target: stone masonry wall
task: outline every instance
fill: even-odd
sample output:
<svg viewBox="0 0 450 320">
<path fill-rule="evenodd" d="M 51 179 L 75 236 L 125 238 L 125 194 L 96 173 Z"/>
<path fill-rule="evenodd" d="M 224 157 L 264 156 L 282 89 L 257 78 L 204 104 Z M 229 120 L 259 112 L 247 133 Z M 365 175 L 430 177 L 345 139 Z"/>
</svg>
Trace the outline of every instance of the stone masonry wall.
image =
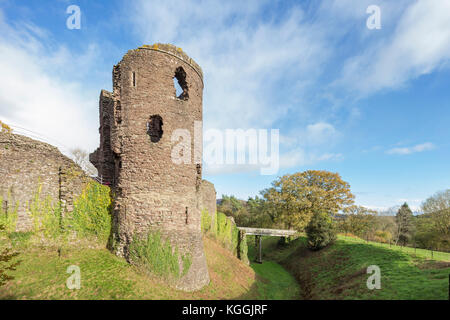
<svg viewBox="0 0 450 320">
<path fill-rule="evenodd" d="M 216 212 L 217 211 L 216 196 L 216 192 L 214 186 L 214 184 L 206 180 L 202 180 L 198 192 L 198 201 L 200 210 L 207 210 L 211 218 L 212 226 L 215 222 Z"/>
<path fill-rule="evenodd" d="M 114 171 L 115 165 L 114 155 L 111 148 L 111 131 L 114 125 L 113 120 L 114 122 L 114 102 L 112 93 L 102 89 L 99 100 L 100 120 L 99 118 L 100 124 L 99 130 L 100 138 L 100 147 L 93 153 L 89 157 L 91 163 L 98 168 L 98 175 L 101 179 L 103 184 L 112 186 L 116 183 L 114 182 L 115 175 Z"/>
<path fill-rule="evenodd" d="M 89 178 L 84 173 L 73 161 L 61 154 L 57 148 L 48 144 L 20 135 L 0 132 L 0 194 L 4 201 L 4 210 L 7 206 L 12 210 L 18 202 L 18 215 L 16 231 L 26 231 L 31 229 L 32 222 L 27 209 L 33 197 L 41 184 L 41 200 L 50 195 L 53 202 L 61 201 L 67 210 L 71 211 L 73 207 L 73 199 L 78 195 Z"/>
<path fill-rule="evenodd" d="M 157 231 L 183 254 L 189 254 L 193 260 L 190 269 L 176 284 L 177 288 L 189 291 L 198 289 L 210 282 L 203 247 L 201 228 L 201 212 L 198 206 L 198 192 L 201 181 L 201 165 L 193 162 L 186 164 L 175 164 L 171 159 L 172 145 L 171 136 L 175 129 L 187 129 L 191 137 L 191 149 L 194 150 L 194 121 L 202 121 L 202 98 L 203 82 L 201 68 L 176 46 L 158 44 L 153 46 L 145 46 L 129 51 L 113 69 L 113 93 L 101 92 L 112 97 L 112 108 L 104 108 L 100 105 L 101 132 L 105 124 L 102 119 L 110 119 L 110 136 L 102 135 L 99 149 L 90 157 L 100 172 L 112 175 L 114 199 L 113 228 L 113 241 L 116 254 L 129 259 L 129 247 L 134 236 Z M 177 97 L 173 78 L 177 78 L 184 91 Z M 107 159 L 110 152 L 114 163 L 113 167 L 106 164 Z"/>
</svg>

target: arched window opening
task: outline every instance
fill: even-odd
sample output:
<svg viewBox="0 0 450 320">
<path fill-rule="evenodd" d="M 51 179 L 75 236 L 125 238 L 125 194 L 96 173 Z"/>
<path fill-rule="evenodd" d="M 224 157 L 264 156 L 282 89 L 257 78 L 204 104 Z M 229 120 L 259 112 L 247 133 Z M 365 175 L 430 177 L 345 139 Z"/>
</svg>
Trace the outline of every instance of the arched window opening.
<svg viewBox="0 0 450 320">
<path fill-rule="evenodd" d="M 157 115 L 152 115 L 147 123 L 147 134 L 150 136 L 151 142 L 157 142 L 161 139 L 163 132 L 162 128 L 163 124 L 163 121 L 161 116 Z"/>
<path fill-rule="evenodd" d="M 181 100 L 186 100 L 189 98 L 188 91 L 188 86 L 186 80 L 186 73 L 182 67 L 178 67 L 175 72 L 174 78 L 173 78 L 175 90 L 176 90 L 176 97 Z"/>
</svg>

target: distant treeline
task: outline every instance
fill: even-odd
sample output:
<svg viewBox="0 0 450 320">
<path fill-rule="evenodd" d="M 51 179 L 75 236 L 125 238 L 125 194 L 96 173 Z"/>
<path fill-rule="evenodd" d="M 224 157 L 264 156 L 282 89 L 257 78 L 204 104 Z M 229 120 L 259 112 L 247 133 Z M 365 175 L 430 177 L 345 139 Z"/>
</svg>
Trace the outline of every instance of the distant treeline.
<svg viewBox="0 0 450 320">
<path fill-rule="evenodd" d="M 356 206 L 348 183 L 342 180 L 338 173 L 311 170 L 293 174 L 289 174 L 279 178 L 272 183 L 272 187 L 262 190 L 259 196 L 251 197 L 246 201 L 238 199 L 234 196 L 223 195 L 218 202 L 218 211 L 233 217 L 238 226 L 269 228 L 285 228 L 303 231 L 313 215 L 319 212 L 326 212 L 335 220 L 335 227 L 339 233 L 355 236 L 367 240 L 394 244 L 450 252 L 450 189 L 434 194 L 424 201 L 421 207 L 422 214 L 414 215 L 406 202 L 388 216 L 362 206 Z"/>
</svg>

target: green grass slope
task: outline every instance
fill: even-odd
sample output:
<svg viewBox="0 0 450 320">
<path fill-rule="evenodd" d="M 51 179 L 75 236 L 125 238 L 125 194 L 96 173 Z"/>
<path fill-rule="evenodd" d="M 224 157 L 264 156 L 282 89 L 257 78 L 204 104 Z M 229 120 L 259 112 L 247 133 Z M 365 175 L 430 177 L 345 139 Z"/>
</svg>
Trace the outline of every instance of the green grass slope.
<svg viewBox="0 0 450 320">
<path fill-rule="evenodd" d="M 288 269 L 300 283 L 302 299 L 383 299 L 390 300 L 395 299 L 408 300 L 425 299 L 448 300 L 448 293 L 450 266 L 450 256 L 444 253 L 434 254 L 434 260 L 425 258 L 431 254 L 424 252 L 414 254 L 414 249 L 410 250 L 392 249 L 387 246 L 374 243 L 367 243 L 361 240 L 339 237 L 335 244 L 316 252 L 312 252 L 306 248 L 306 237 L 301 237 L 292 243 L 284 250 L 273 257 Z M 367 268 L 371 265 L 377 265 L 381 271 L 381 289 L 368 290 L 366 282 L 371 274 L 367 274 Z M 265 250 L 274 244 L 268 243 Z"/>
<path fill-rule="evenodd" d="M 254 242 L 254 237 L 248 236 L 248 240 L 249 248 L 248 255 L 250 262 L 250 266 L 261 279 L 265 279 L 258 288 L 260 295 L 265 296 L 269 299 L 274 300 L 280 299 L 287 300 L 296 300 L 300 298 L 300 288 L 298 283 L 292 274 L 279 263 L 280 259 L 285 249 L 290 250 L 287 248 L 281 248 L 276 245 L 275 238 L 268 237 L 264 239 L 264 251 L 266 254 L 262 264 L 254 262 L 256 252 Z"/>
<path fill-rule="evenodd" d="M 135 267 L 130 265 L 103 248 L 93 246 L 93 243 L 81 243 L 76 246 L 69 246 L 64 248 L 59 257 L 57 247 L 43 247 L 30 241 L 23 235 L 14 239 L 14 248 L 21 253 L 18 257 L 21 261 L 16 270 L 8 273 L 15 278 L 0 288 L 0 299 L 206 299 L 290 299 L 290 292 L 281 290 L 274 286 L 272 274 L 258 274 L 250 267 L 243 263 L 216 241 L 205 237 L 204 242 L 205 250 L 211 281 L 209 285 L 198 291 L 189 293 L 173 289 L 157 279 L 152 279 Z M 71 265 L 76 265 L 80 267 L 81 273 L 81 289 L 68 290 L 66 282 L 70 275 L 66 269 Z"/>
</svg>

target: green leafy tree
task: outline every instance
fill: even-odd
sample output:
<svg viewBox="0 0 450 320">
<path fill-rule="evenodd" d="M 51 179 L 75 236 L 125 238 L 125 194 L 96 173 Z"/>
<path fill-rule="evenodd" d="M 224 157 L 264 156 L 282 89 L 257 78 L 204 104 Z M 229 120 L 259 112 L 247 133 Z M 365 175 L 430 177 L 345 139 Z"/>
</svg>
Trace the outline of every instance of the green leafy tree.
<svg viewBox="0 0 450 320">
<path fill-rule="evenodd" d="M 275 213 L 267 203 L 264 198 L 258 197 L 249 197 L 247 201 L 237 199 L 235 196 L 222 195 L 221 203 L 217 207 L 218 212 L 221 212 L 228 216 L 232 217 L 235 221 L 236 225 L 244 227 L 255 227 L 266 228 L 275 227 Z"/>
<path fill-rule="evenodd" d="M 399 208 L 396 217 L 397 231 L 397 235 L 396 244 L 400 242 L 401 244 L 406 245 L 411 237 L 413 227 L 412 223 L 412 219 L 413 215 L 411 210 L 406 202 Z"/>
<path fill-rule="evenodd" d="M 351 205 L 353 206 L 346 207 L 343 211 L 347 215 L 345 219 L 342 223 L 343 227 L 345 233 L 349 232 L 363 238 L 371 237 L 374 233 L 376 228 L 376 216 L 377 212 L 362 206 Z"/>
<path fill-rule="evenodd" d="M 434 248 L 438 250 L 441 249 L 445 249 L 440 246 L 440 234 L 436 230 L 432 219 L 429 214 L 423 214 L 414 218 L 413 223 L 415 228 L 414 239 L 415 245 L 422 248 Z"/>
<path fill-rule="evenodd" d="M 225 195 L 222 195 L 222 198 L 220 203 L 217 208 L 217 211 L 223 213 L 228 216 L 232 216 L 235 220 L 240 213 L 241 215 L 244 206 L 243 201 L 238 199 L 234 196 L 233 195 L 229 196 Z"/>
<path fill-rule="evenodd" d="M 302 232 L 315 212 L 324 212 L 334 214 L 348 205 L 352 205 L 354 197 L 350 191 L 350 186 L 347 182 L 343 181 L 339 174 L 326 171 L 308 170 L 308 171 L 284 175 L 272 183 L 272 187 L 265 190 L 262 193 L 267 203 L 269 210 L 273 210 L 276 221 L 283 224 L 287 228 L 293 228 Z"/>
<path fill-rule="evenodd" d="M 318 212 L 313 215 L 306 228 L 307 239 L 307 243 L 308 247 L 312 250 L 319 250 L 334 242 L 336 239 L 336 229 L 334 221 L 328 213 L 324 212 Z"/>
<path fill-rule="evenodd" d="M 255 198 L 250 197 L 247 202 L 247 209 L 249 217 L 248 227 L 270 228 L 274 228 L 277 227 L 275 219 L 276 215 L 276 211 L 266 202 L 264 198 L 256 196 Z"/>
<path fill-rule="evenodd" d="M 424 213 L 416 222 L 416 227 L 419 233 L 418 238 L 431 244 L 437 249 L 450 250 L 450 188 L 444 191 L 438 192 L 424 201 L 422 205 L 422 209 Z"/>
</svg>

